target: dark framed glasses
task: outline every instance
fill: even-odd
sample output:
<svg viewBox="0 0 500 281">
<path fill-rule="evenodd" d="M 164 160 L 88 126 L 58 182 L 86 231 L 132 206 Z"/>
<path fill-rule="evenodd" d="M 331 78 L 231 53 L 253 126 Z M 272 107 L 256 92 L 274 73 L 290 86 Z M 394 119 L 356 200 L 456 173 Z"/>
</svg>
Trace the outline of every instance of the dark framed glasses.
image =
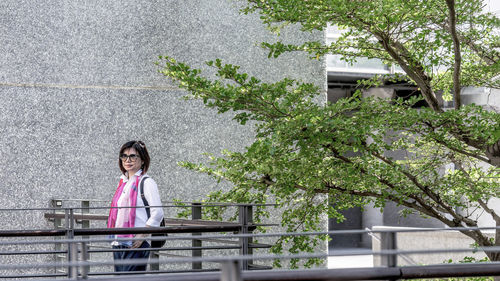
<svg viewBox="0 0 500 281">
<path fill-rule="evenodd" d="M 129 155 L 125 154 L 121 154 L 119 158 L 123 161 L 125 162 L 128 159 L 126 158 L 130 159 L 131 162 L 135 162 L 139 157 L 140 159 L 140 156 L 135 154 L 131 154 Z"/>
</svg>

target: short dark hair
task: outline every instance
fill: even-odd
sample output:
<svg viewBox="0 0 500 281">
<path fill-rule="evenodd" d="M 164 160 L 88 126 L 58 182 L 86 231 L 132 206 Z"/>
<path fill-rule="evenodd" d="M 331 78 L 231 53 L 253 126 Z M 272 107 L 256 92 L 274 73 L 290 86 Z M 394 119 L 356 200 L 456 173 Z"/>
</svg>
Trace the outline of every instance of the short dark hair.
<svg viewBox="0 0 500 281">
<path fill-rule="evenodd" d="M 127 173 L 126 172 L 126 171 L 122 164 L 122 159 L 121 161 L 120 157 L 126 149 L 133 148 L 135 149 L 144 163 L 141 168 L 142 169 L 142 173 L 145 174 L 148 170 L 150 163 L 150 157 L 144 142 L 140 141 L 130 141 L 124 144 L 123 144 L 120 150 L 119 155 L 119 167 L 123 174 Z"/>
</svg>

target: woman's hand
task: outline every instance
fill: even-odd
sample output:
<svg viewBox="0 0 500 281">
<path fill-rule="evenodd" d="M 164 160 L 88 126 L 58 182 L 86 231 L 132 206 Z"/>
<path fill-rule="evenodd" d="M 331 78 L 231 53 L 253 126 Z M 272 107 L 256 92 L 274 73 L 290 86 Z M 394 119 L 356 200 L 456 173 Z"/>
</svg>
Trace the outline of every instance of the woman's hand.
<svg viewBox="0 0 500 281">
<path fill-rule="evenodd" d="M 150 235 L 148 234 L 144 234 L 140 233 L 142 234 L 137 234 L 133 237 L 138 238 L 145 238 L 142 240 L 135 240 L 133 243 L 131 248 L 137 248 L 141 246 L 145 239 L 149 238 Z"/>
</svg>

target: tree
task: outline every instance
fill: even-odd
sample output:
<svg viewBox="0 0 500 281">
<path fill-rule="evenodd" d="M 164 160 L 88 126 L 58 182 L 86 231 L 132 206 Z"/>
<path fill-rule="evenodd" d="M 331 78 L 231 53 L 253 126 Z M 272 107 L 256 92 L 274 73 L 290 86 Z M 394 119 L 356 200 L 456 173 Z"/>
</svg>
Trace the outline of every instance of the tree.
<svg viewBox="0 0 500 281">
<path fill-rule="evenodd" d="M 499 89 L 500 58 L 498 29 L 500 20 L 492 14 L 483 13 L 483 1 L 477 0 L 249 0 L 242 13 L 260 13 L 262 21 L 274 30 L 289 24 L 300 24 L 303 32 L 322 30 L 329 24 L 344 28 L 344 33 L 329 46 L 321 42 L 305 42 L 300 45 L 286 45 L 281 42 L 263 43 L 272 58 L 286 52 L 304 51 L 316 58 L 326 54 L 335 54 L 352 63 L 358 58 L 380 59 L 387 64 L 399 66 L 405 74 L 382 77 L 360 82 L 364 87 L 374 87 L 387 80 L 408 81 L 418 88 L 421 96 L 408 99 L 387 100 L 361 97 L 359 93 L 332 104 L 320 105 L 313 100 L 321 91 L 312 84 L 288 79 L 269 84 L 239 71 L 239 67 L 216 60 L 207 64 L 217 70 L 218 79 L 212 80 L 201 75 L 199 71 L 168 57 L 161 58 L 165 64 L 161 71 L 190 93 L 189 98 L 202 99 L 206 106 L 222 112 L 234 111 L 234 119 L 243 125 L 250 120 L 255 133 L 255 141 L 243 152 L 225 152 L 223 157 L 211 157 L 208 164 L 182 163 L 185 167 L 206 173 L 219 180 L 227 180 L 235 185 L 230 191 L 213 193 L 210 199 L 263 203 L 271 196 L 279 206 L 285 209 L 282 223 L 290 231 L 318 229 L 320 214 L 327 212 L 329 216 L 343 220 L 340 210 L 373 202 L 382 209 L 387 202 L 392 201 L 405 208 L 404 214 L 415 213 L 434 218 L 451 227 L 476 227 L 479 214 L 488 215 L 500 226 L 500 213 L 487 203 L 491 198 L 500 197 L 500 114 L 474 105 L 463 105 L 460 97 L 464 87 L 485 87 Z M 481 230 L 462 230 L 481 247 L 500 246 L 500 229 L 490 238 Z M 310 250 L 307 239 L 296 237 L 291 251 Z M 445 110 L 437 99 L 439 95 L 454 102 L 454 109 Z M 395 159 L 388 156 L 390 151 L 407 151 L 405 159 Z M 500 252 L 486 252 L 490 260 L 500 261 Z M 429 105 L 424 108 L 413 108 L 421 98 Z M 278 243 L 274 250 L 281 251 L 282 244 Z M 454 169 L 444 170 L 452 162 Z M 333 206 L 323 196 L 328 195 Z"/>
</svg>

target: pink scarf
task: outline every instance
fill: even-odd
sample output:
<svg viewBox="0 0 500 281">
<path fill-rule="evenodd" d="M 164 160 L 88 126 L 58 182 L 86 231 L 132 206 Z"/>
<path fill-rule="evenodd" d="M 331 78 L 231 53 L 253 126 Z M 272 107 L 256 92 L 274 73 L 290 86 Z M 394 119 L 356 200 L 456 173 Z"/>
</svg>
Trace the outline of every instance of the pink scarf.
<svg viewBox="0 0 500 281">
<path fill-rule="evenodd" d="M 127 182 L 124 182 L 122 178 L 120 181 L 118 187 L 113 197 L 111 204 L 111 208 L 109 214 L 107 226 L 109 228 L 130 228 L 134 227 L 135 223 L 136 212 L 136 208 L 116 208 L 119 207 L 135 207 L 137 202 L 138 186 L 139 181 L 142 176 L 137 176 L 134 184 L 133 182 L 130 189 L 123 196 L 127 196 L 119 202 L 120 197 Z M 133 234 L 126 234 L 124 235 L 116 235 L 119 237 L 133 237 Z"/>
</svg>

